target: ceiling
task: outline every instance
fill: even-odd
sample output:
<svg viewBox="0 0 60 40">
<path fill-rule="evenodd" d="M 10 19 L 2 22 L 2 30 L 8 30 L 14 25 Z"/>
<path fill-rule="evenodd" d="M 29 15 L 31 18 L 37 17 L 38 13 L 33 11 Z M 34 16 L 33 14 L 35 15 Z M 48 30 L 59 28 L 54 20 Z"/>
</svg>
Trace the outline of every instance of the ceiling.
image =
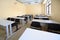
<svg viewBox="0 0 60 40">
<path fill-rule="evenodd" d="M 43 2 L 43 0 L 15 0 L 21 3 L 28 4 L 39 4 Z"/>
</svg>

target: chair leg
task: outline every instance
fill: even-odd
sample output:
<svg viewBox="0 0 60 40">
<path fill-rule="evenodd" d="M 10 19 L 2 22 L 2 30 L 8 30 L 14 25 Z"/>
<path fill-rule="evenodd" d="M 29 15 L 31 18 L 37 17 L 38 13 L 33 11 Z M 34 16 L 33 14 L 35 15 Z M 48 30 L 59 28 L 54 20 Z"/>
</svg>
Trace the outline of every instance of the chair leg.
<svg viewBox="0 0 60 40">
<path fill-rule="evenodd" d="M 16 23 L 16 32 L 18 29 L 18 25 Z"/>
</svg>

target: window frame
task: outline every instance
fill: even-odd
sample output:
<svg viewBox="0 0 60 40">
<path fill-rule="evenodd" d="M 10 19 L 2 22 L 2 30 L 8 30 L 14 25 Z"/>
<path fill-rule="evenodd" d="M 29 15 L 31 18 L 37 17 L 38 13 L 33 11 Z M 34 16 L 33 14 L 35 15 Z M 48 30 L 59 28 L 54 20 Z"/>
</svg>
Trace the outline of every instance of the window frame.
<svg viewBox="0 0 60 40">
<path fill-rule="evenodd" d="M 47 0 L 46 5 L 45 9 L 46 7 L 46 14 L 47 16 L 51 16 L 51 0 Z"/>
</svg>

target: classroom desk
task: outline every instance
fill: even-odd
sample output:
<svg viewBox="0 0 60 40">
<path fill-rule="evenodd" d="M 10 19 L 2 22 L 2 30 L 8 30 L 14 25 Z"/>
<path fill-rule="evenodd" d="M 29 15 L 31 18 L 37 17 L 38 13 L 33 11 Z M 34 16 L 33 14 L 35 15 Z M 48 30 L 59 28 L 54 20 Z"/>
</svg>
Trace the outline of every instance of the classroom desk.
<svg viewBox="0 0 60 40">
<path fill-rule="evenodd" d="M 34 17 L 34 19 L 50 19 L 47 17 L 41 16 L 38 16 Z"/>
<path fill-rule="evenodd" d="M 21 17 L 16 17 L 21 20 L 20 23 L 21 21 L 24 27 L 25 24 L 25 18 Z"/>
<path fill-rule="evenodd" d="M 33 19 L 32 22 L 40 22 L 40 24 L 42 28 L 42 30 L 47 30 L 48 27 L 45 27 L 50 25 L 53 24 L 59 24 L 60 26 L 60 23 L 52 20 L 43 20 Z"/>
<path fill-rule="evenodd" d="M 60 24 L 60 23 L 52 20 L 43 20 L 33 19 L 32 21 L 40 22 L 41 23 L 47 23 L 50 24 L 48 23 Z"/>
<path fill-rule="evenodd" d="M 60 34 L 56 34 L 44 31 L 37 30 L 29 28 L 27 28 L 20 38 L 17 40 L 60 40 Z"/>
<path fill-rule="evenodd" d="M 30 19 L 29 16 L 24 16 L 27 17 L 28 23 Z"/>
<path fill-rule="evenodd" d="M 30 16 L 28 15 L 24 15 L 23 18 L 27 17 L 27 21 L 29 22 L 30 20 Z M 22 17 L 20 16 L 19 16 L 17 17 Z"/>
<path fill-rule="evenodd" d="M 10 38 L 8 37 L 12 35 L 12 29 L 11 24 L 15 22 L 12 21 L 4 20 L 5 19 L 0 19 L 0 25 L 4 26 L 5 28 L 6 26 L 6 30 L 7 38 Z M 10 33 L 8 28 L 9 27 L 10 27 Z M 9 26 L 8 26 L 8 25 L 9 25 Z"/>
<path fill-rule="evenodd" d="M 21 21 L 24 27 L 25 22 L 24 19 L 26 18 L 20 17 L 9 17 L 11 18 L 20 19 L 20 23 Z"/>
</svg>

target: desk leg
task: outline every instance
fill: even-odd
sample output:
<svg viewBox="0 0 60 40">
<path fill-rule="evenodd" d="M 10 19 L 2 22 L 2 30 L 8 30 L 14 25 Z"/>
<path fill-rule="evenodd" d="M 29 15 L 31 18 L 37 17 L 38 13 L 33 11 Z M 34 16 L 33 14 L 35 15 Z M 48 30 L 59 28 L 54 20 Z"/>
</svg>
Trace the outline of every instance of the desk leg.
<svg viewBox="0 0 60 40">
<path fill-rule="evenodd" d="M 28 23 L 29 21 L 29 15 L 28 17 Z"/>
<path fill-rule="evenodd" d="M 24 23 L 25 23 L 23 19 L 22 18 L 22 23 L 24 27 Z"/>
<path fill-rule="evenodd" d="M 12 27 L 10 23 L 10 35 L 12 35 Z"/>
<path fill-rule="evenodd" d="M 6 27 L 6 31 L 7 37 L 7 39 L 9 35 L 8 24 Z"/>
</svg>

